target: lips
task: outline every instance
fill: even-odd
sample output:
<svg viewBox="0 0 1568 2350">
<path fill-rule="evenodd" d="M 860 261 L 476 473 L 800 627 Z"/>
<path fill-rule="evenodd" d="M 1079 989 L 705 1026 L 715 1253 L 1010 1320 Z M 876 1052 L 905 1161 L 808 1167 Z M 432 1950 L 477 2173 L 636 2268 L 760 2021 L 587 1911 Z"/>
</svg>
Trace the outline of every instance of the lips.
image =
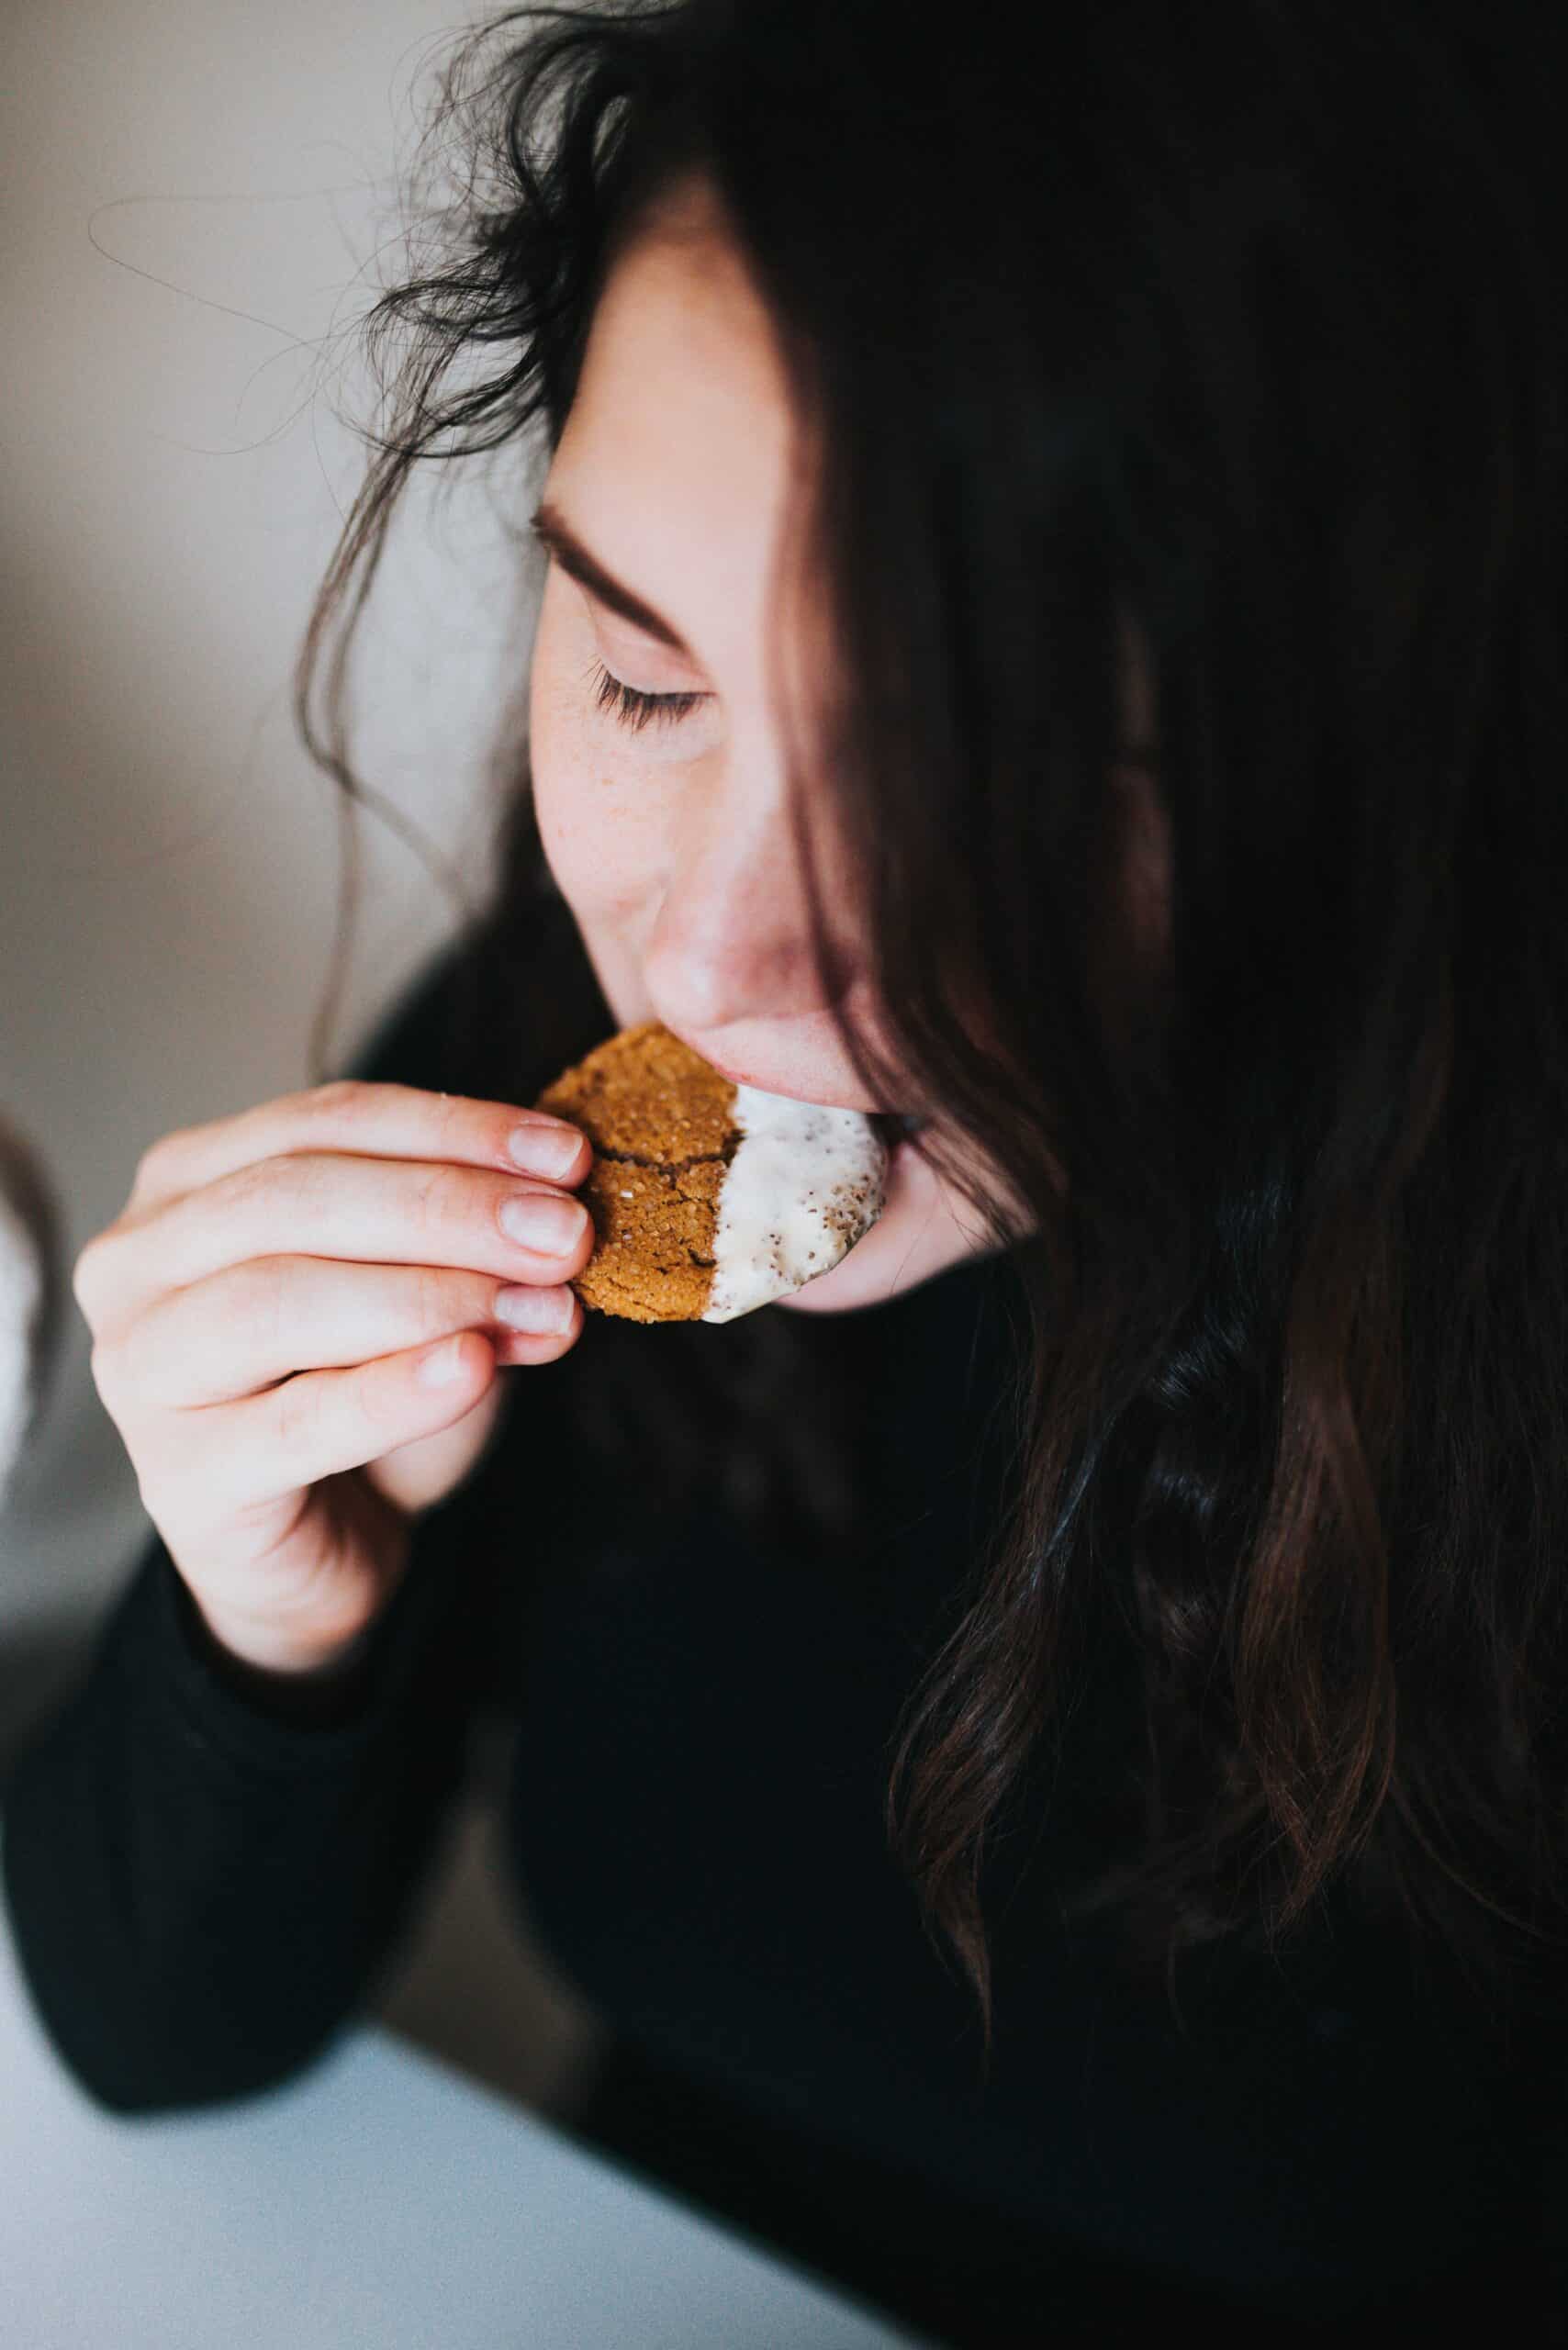
<svg viewBox="0 0 1568 2350">
<path fill-rule="evenodd" d="M 907 1136 L 918 1133 L 931 1122 L 928 1117 L 911 1113 L 865 1113 L 890 1149 Z M 732 1082 L 762 1092 L 777 1093 L 778 1090 L 730 1067 L 672 1029 L 671 1034 Z M 805 1099 L 795 1095 L 782 1095 L 783 1099 Z M 845 1106 L 823 1104 L 823 1107 Z"/>
</svg>

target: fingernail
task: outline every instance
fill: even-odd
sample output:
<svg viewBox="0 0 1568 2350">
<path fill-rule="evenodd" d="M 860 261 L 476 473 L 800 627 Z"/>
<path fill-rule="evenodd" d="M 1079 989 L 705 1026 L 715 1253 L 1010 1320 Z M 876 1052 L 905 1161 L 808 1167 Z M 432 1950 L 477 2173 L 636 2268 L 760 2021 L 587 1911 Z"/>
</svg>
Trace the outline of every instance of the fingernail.
<svg viewBox="0 0 1568 2350">
<path fill-rule="evenodd" d="M 497 1318 L 511 1328 L 532 1334 L 560 1333 L 569 1326 L 573 1312 L 572 1292 L 563 1287 L 543 1288 L 522 1285 L 504 1287 L 497 1294 L 495 1308 Z"/>
<path fill-rule="evenodd" d="M 558 1125 L 520 1125 L 509 1137 L 509 1155 L 518 1167 L 544 1180 L 561 1181 L 580 1157 L 580 1134 L 566 1131 Z"/>
<path fill-rule="evenodd" d="M 505 1200 L 500 1208 L 500 1223 L 510 1237 L 532 1249 L 545 1254 L 563 1254 L 577 1245 L 587 1226 L 587 1212 L 576 1199 L 525 1192 Z"/>
<path fill-rule="evenodd" d="M 420 1384 L 429 1387 L 439 1387 L 454 1382 L 463 1375 L 464 1354 L 458 1335 L 439 1343 L 420 1357 L 416 1366 L 416 1376 Z"/>
</svg>

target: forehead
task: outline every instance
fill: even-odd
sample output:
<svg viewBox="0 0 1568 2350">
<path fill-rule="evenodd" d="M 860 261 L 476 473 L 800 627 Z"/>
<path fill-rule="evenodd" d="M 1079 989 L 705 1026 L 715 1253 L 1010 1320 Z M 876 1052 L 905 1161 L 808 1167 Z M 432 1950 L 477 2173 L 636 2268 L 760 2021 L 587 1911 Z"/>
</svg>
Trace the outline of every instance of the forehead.
<svg viewBox="0 0 1568 2350">
<path fill-rule="evenodd" d="M 710 213 L 689 209 L 651 222 L 617 259 L 596 305 L 576 395 L 549 473 L 548 493 L 607 566 L 681 623 L 687 610 L 715 613 L 737 599 L 752 612 L 766 580 L 788 494 L 793 432 L 788 396 L 767 312 L 736 253 Z"/>
</svg>

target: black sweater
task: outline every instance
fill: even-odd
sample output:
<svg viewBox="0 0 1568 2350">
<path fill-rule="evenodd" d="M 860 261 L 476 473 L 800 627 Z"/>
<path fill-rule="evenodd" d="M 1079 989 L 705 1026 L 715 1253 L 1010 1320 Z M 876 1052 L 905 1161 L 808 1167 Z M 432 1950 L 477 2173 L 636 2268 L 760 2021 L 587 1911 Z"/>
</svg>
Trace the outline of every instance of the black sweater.
<svg viewBox="0 0 1568 2350">
<path fill-rule="evenodd" d="M 1404 1948 L 1340 1918 L 1270 1963 L 1216 1960 L 1182 1975 L 1182 2020 L 1108 1963 L 1107 1928 L 1064 1927 L 1050 1895 L 1098 1858 L 1094 1790 L 1135 1724 L 1130 1677 L 1108 1660 L 1095 1702 L 1080 1707 L 1060 1775 L 1041 1788 L 1027 1897 L 990 1915 L 997 2037 L 985 2087 L 970 1990 L 927 1940 L 881 1830 L 890 1735 L 998 1482 L 982 1431 L 999 1372 L 1001 1259 L 952 1270 L 855 1320 L 879 1367 L 890 1532 L 879 1562 L 847 1580 L 752 1544 L 714 1504 L 648 1526 L 644 1541 L 599 1545 L 549 1398 L 566 1365 L 512 1371 L 497 1438 L 465 1486 L 419 1522 L 413 1565 L 351 1673 L 310 1718 L 227 1673 L 160 1540 L 150 1540 L 102 1628 L 79 1683 L 14 1761 L 4 1789 L 4 1888 L 30 1996 L 65 2065 L 94 2100 L 121 2115 L 230 2100 L 297 2073 L 367 2009 L 436 1868 L 476 1711 L 500 1693 L 516 1728 L 508 1849 L 551 1959 L 611 2027 L 611 2059 L 578 2125 L 587 2138 L 946 2341 L 971 2344 L 1132 2340 L 1173 2315 L 1229 2339 L 1407 2338 L 1390 2325 L 1483 2316 L 1562 2341 L 1566 2065 L 1557 2039 L 1502 2065 L 1462 2004 L 1423 1988 Z M 357 1073 L 442 1089 L 437 1006 L 451 958 L 443 954 L 377 1034 Z M 551 1513 L 566 1539 L 508 1544 Z"/>
</svg>

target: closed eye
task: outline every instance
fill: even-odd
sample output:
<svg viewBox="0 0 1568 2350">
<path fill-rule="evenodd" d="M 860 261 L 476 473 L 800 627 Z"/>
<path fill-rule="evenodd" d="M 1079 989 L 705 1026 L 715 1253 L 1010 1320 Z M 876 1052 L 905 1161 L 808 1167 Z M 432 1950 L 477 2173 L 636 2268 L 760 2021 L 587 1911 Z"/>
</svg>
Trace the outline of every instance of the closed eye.
<svg viewBox="0 0 1568 2350">
<path fill-rule="evenodd" d="M 711 697 L 705 693 L 690 692 L 653 695 L 629 687 L 610 674 L 602 663 L 595 664 L 593 673 L 597 677 L 596 706 L 610 711 L 619 722 L 636 732 L 651 722 L 676 724 Z"/>
</svg>

